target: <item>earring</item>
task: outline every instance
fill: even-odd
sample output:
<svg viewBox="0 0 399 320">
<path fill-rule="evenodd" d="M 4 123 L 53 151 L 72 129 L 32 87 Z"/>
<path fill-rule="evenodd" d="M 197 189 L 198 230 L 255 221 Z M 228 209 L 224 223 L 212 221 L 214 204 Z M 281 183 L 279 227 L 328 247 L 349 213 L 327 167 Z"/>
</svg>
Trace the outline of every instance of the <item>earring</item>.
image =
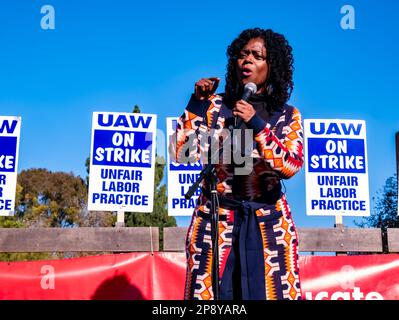
<svg viewBox="0 0 399 320">
<path fill-rule="evenodd" d="M 271 95 L 274 89 L 273 88 L 272 84 L 270 84 L 266 87 L 266 91 L 268 95 Z"/>
</svg>

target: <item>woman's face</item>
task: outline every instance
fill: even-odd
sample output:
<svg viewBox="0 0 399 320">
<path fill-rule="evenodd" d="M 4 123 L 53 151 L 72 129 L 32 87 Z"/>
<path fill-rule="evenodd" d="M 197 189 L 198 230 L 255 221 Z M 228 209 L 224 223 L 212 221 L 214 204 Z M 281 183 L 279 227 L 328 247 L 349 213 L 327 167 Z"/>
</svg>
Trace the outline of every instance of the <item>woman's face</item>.
<svg viewBox="0 0 399 320">
<path fill-rule="evenodd" d="M 264 90 L 264 86 L 266 82 L 268 71 L 268 66 L 266 60 L 266 50 L 264 42 L 262 38 L 253 38 L 243 47 L 238 56 L 237 63 L 237 74 L 238 80 L 242 86 L 243 86 L 249 82 L 252 82 L 256 84 L 258 89 L 258 94 Z"/>
</svg>

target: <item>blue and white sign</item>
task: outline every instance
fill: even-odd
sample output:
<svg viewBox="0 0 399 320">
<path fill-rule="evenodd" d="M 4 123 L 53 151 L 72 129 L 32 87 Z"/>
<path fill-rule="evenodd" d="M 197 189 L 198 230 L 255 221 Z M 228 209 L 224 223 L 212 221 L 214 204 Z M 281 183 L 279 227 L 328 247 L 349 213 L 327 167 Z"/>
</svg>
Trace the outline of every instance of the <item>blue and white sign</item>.
<svg viewBox="0 0 399 320">
<path fill-rule="evenodd" d="M 306 187 L 306 206 L 308 215 L 335 216 L 370 216 L 370 211 L 367 160 L 366 125 L 364 120 L 338 120 L 304 119 L 305 145 Z"/>
<path fill-rule="evenodd" d="M 21 117 L 4 116 L 0 116 L 0 216 L 10 216 L 14 215 L 15 201 L 17 178 L 18 157 L 19 151 L 20 132 L 21 124 Z"/>
<path fill-rule="evenodd" d="M 187 200 L 184 196 L 192 184 L 196 182 L 202 168 L 202 165 L 198 162 L 194 164 L 181 164 L 171 161 L 169 151 L 167 157 L 167 162 L 168 166 L 167 170 L 168 192 L 168 216 L 192 216 L 198 197 L 201 192 L 201 188 L 198 189 L 191 198 Z M 173 133 L 175 132 L 177 120 L 178 118 L 169 117 L 166 124 L 168 141 L 171 141 Z"/>
<path fill-rule="evenodd" d="M 149 212 L 153 211 L 154 187 L 155 159 L 156 115 L 127 113 L 93 112 L 91 151 L 88 208 L 91 211 L 122 211 Z"/>
</svg>

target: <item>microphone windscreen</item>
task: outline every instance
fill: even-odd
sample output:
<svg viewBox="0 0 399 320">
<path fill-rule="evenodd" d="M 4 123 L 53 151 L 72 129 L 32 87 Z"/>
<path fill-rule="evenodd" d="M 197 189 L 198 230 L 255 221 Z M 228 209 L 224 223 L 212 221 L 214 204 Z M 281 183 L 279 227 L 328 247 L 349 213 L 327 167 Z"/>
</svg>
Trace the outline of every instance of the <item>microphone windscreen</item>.
<svg viewBox="0 0 399 320">
<path fill-rule="evenodd" d="M 242 100 L 247 101 L 250 97 L 251 95 L 256 93 L 257 89 L 257 85 L 252 82 L 248 82 L 244 87 L 244 94 L 243 92 Z"/>
</svg>

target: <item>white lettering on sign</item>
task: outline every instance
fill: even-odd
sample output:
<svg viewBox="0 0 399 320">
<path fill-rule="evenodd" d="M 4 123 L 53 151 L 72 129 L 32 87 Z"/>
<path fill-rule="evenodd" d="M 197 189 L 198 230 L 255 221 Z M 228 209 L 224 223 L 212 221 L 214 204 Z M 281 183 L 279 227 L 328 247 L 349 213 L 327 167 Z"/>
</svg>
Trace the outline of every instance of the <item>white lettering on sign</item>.
<svg viewBox="0 0 399 320">
<path fill-rule="evenodd" d="M 314 154 L 311 158 L 311 164 L 310 164 L 313 169 L 320 169 L 318 168 L 325 169 L 364 169 L 364 156 L 345 156 L 339 155 L 341 156 L 331 155 L 322 155 L 318 156 Z"/>
<path fill-rule="evenodd" d="M 125 133 L 123 134 L 119 132 L 117 132 L 113 135 L 112 139 L 112 143 L 116 146 L 120 146 L 123 144 L 124 147 L 129 147 L 129 146 L 133 147 L 134 145 L 134 133 Z"/>
<path fill-rule="evenodd" d="M 326 144 L 326 148 L 327 152 L 332 153 L 336 153 L 334 152 L 341 153 L 347 153 L 347 140 L 333 141 L 335 140 L 328 140 Z"/>
<path fill-rule="evenodd" d="M 132 163 L 130 164 L 139 163 L 151 163 L 150 150 L 145 150 L 139 149 L 137 150 L 133 149 L 111 148 L 106 148 L 98 147 L 96 150 L 95 160 L 99 161 L 103 161 L 103 160 L 115 162 L 126 163 Z"/>
<path fill-rule="evenodd" d="M 0 168 L 3 169 L 12 169 L 15 157 L 14 156 L 10 156 L 0 155 Z"/>
<path fill-rule="evenodd" d="M 352 292 L 344 291 L 340 291 L 332 292 L 331 297 L 328 291 L 321 291 L 315 294 L 313 299 L 313 292 L 305 292 L 305 300 L 384 300 L 383 296 L 377 292 L 370 292 L 365 295 L 360 289 L 359 287 L 353 287 Z"/>
</svg>

